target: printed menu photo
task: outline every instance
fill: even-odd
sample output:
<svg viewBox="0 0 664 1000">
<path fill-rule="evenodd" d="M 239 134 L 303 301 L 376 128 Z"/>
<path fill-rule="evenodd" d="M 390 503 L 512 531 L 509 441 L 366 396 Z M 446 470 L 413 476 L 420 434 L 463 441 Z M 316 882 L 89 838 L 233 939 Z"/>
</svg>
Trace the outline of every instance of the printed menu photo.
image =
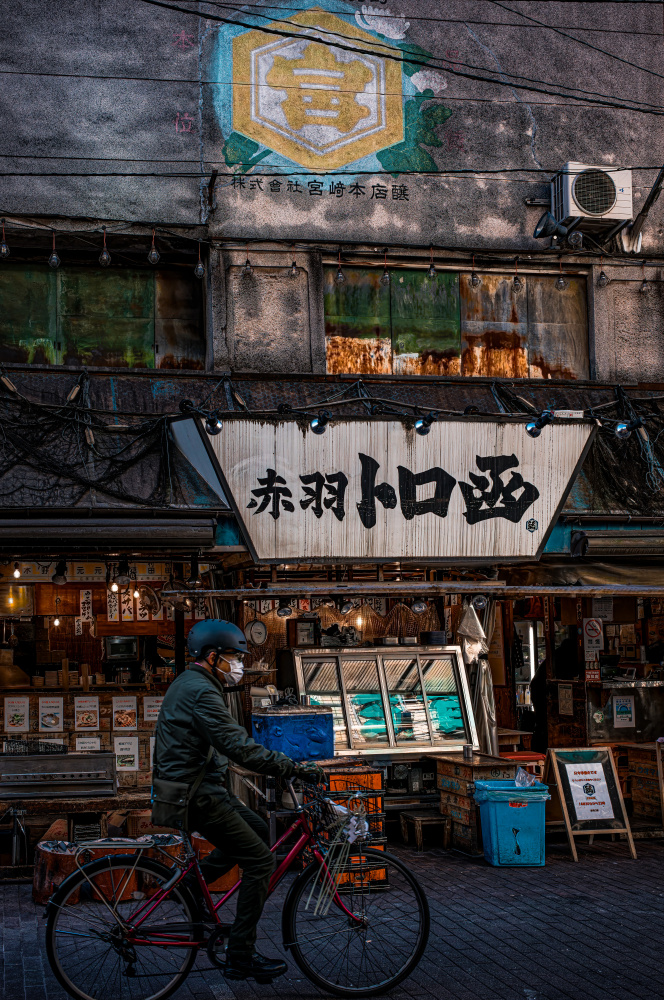
<svg viewBox="0 0 664 1000">
<path fill-rule="evenodd" d="M 39 732 L 59 731 L 63 730 L 63 697 L 39 697 L 39 711 L 38 715 L 39 721 Z"/>
<path fill-rule="evenodd" d="M 113 729 L 118 730 L 137 730 L 137 699 L 134 695 L 130 697 L 113 697 L 112 701 L 113 707 Z"/>
<path fill-rule="evenodd" d="M 114 737 L 114 749 L 116 757 L 116 766 L 118 771 L 137 771 L 139 767 L 139 742 L 138 737 Z"/>
<path fill-rule="evenodd" d="M 4 702 L 4 731 L 10 733 L 29 732 L 29 697 L 5 697 Z"/>
<path fill-rule="evenodd" d="M 99 699 L 97 696 L 87 697 L 76 696 L 74 700 L 74 712 L 75 730 L 94 730 L 99 728 Z"/>
</svg>

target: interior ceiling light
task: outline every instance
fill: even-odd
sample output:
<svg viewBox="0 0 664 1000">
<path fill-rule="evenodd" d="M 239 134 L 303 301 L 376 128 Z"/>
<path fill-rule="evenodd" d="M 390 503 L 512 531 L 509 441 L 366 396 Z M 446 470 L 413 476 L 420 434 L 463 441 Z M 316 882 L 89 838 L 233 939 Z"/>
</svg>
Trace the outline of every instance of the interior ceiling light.
<svg viewBox="0 0 664 1000">
<path fill-rule="evenodd" d="M 342 605 L 339 612 L 343 615 L 347 615 L 354 609 L 355 605 L 353 601 L 347 599 Z"/>
<path fill-rule="evenodd" d="M 5 220 L 3 217 L 2 222 L 2 239 L 0 243 L 0 258 L 7 258 L 10 254 L 10 248 L 9 248 L 5 238 Z"/>
<path fill-rule="evenodd" d="M 103 247 L 99 257 L 99 262 L 102 267 L 108 267 L 111 263 L 111 256 L 106 246 L 106 226 L 102 226 L 103 236 Z"/>
<path fill-rule="evenodd" d="M 422 614 L 428 610 L 428 603 L 422 599 L 416 599 L 412 605 L 412 611 L 417 614 Z"/>
<path fill-rule="evenodd" d="M 194 274 L 196 278 L 202 279 L 205 275 L 205 267 L 201 259 L 201 242 L 199 238 L 198 245 L 198 260 L 194 268 Z"/>
<path fill-rule="evenodd" d="M 421 436 L 429 435 L 431 424 L 437 419 L 435 413 L 431 412 L 423 417 L 417 419 L 414 426 L 416 433 Z"/>
<path fill-rule="evenodd" d="M 49 266 L 55 269 L 59 267 L 60 263 L 60 259 L 56 251 L 55 244 L 55 229 L 52 232 L 52 251 L 50 256 L 48 260 Z"/>
<path fill-rule="evenodd" d="M 147 259 L 150 264 L 155 265 L 157 264 L 160 258 L 160 255 L 155 246 L 155 230 L 153 227 L 152 232 L 152 241 L 151 248 L 147 256 Z"/>
<path fill-rule="evenodd" d="M 282 597 L 279 601 L 279 606 L 277 612 L 277 616 L 284 618 L 292 616 L 292 608 L 290 604 L 290 600 Z"/>
<path fill-rule="evenodd" d="M 329 411 L 323 410 L 315 417 L 310 422 L 310 428 L 313 433 L 319 435 L 324 433 L 327 425 L 332 416 Z"/>
<path fill-rule="evenodd" d="M 65 560 L 59 560 L 56 564 L 55 571 L 51 578 L 52 583 L 59 586 L 63 585 L 67 583 L 67 564 Z"/>
<path fill-rule="evenodd" d="M 339 249 L 338 258 L 338 268 L 337 272 L 335 276 L 335 282 L 340 285 L 345 283 L 346 279 L 342 269 L 341 262 L 340 250 Z"/>
<path fill-rule="evenodd" d="M 477 611 L 484 610 L 486 607 L 488 602 L 487 597 L 481 594 L 477 594 L 479 595 L 474 596 L 471 602 L 472 606 Z"/>
<path fill-rule="evenodd" d="M 15 562 L 13 571 L 13 575 L 16 579 L 20 578 L 21 573 L 20 570 L 19 563 Z"/>
<path fill-rule="evenodd" d="M 525 427 L 526 432 L 530 437 L 535 438 L 539 437 L 543 427 L 553 422 L 553 416 L 552 412 L 545 409 L 535 421 L 529 421 Z"/>
</svg>

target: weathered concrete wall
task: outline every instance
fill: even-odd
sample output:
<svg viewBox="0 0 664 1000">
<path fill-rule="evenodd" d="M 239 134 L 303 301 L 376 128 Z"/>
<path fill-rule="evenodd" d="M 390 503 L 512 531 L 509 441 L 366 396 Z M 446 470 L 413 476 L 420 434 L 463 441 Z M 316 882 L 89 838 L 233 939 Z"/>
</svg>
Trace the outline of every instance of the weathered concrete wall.
<svg viewBox="0 0 664 1000">
<path fill-rule="evenodd" d="M 483 0 L 454 0 L 442 7 L 425 0 L 409 0 L 405 17 L 401 7 L 321 0 L 284 9 L 278 22 L 268 4 L 200 5 L 190 13 L 152 6 L 139 0 L 46 3 L 42 0 L 18 0 L 3 11 L 2 66 L 3 169 L 1 209 L 5 215 L 107 219 L 172 225 L 206 223 L 214 240 L 361 241 L 381 247 L 403 245 L 519 254 L 524 268 L 545 247 L 531 236 L 543 206 L 527 206 L 525 198 L 547 198 L 549 174 L 570 159 L 613 167 L 633 166 L 634 208 L 638 211 L 664 158 L 664 134 L 658 116 L 589 102 L 664 104 L 661 70 L 661 9 L 658 5 L 525 2 L 512 12 Z M 220 368 L 314 371 L 325 369 L 320 260 L 298 251 L 299 276 L 290 279 L 283 256 L 263 257 L 248 281 L 239 272 L 244 255 L 214 253 L 211 264 L 210 361 Z M 605 289 L 597 288 L 596 258 L 577 258 L 581 270 L 594 268 L 589 304 L 591 370 L 597 377 L 647 381 L 664 380 L 660 284 L 639 295 L 640 272 L 603 262 L 615 280 Z M 664 250 L 664 199 L 660 199 L 643 232 L 643 254 Z M 213 167 L 219 168 L 215 208 L 209 211 L 200 195 Z M 572 87 L 588 90 L 586 106 L 571 99 Z"/>
</svg>

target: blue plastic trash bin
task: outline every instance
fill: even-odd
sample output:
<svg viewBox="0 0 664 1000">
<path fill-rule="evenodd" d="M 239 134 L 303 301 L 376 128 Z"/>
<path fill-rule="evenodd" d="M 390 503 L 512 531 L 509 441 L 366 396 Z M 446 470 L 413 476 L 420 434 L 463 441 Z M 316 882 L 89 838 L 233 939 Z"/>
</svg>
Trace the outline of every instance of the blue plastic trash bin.
<svg viewBox="0 0 664 1000">
<path fill-rule="evenodd" d="M 519 787 L 514 780 L 475 781 L 475 800 L 479 806 L 485 859 L 493 866 L 520 865 L 541 866 L 545 865 L 545 802 L 549 799 L 548 786 L 539 782 L 531 786 Z"/>
</svg>

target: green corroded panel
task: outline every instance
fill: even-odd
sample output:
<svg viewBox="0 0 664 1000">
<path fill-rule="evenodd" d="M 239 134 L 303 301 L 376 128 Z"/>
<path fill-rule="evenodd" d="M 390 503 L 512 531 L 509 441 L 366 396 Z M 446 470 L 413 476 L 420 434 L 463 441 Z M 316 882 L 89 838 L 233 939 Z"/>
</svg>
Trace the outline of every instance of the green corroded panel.
<svg viewBox="0 0 664 1000">
<path fill-rule="evenodd" d="M 53 364 L 56 360 L 56 273 L 47 267 L 40 268 L 7 263 L 0 267 L 0 361 L 7 363 L 22 363 Z"/>
</svg>

